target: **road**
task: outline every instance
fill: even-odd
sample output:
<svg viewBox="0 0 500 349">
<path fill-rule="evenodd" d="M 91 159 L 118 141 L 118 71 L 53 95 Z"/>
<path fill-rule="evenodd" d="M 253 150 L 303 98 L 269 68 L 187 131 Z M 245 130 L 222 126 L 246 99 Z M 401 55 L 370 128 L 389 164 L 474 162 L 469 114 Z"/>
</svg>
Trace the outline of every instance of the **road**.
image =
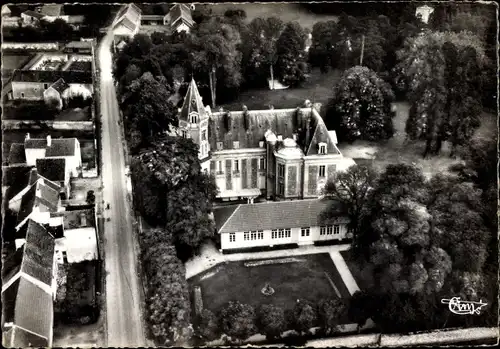
<svg viewBox="0 0 500 349">
<path fill-rule="evenodd" d="M 105 217 L 111 217 L 110 221 L 105 220 L 104 233 L 105 240 L 104 245 L 106 273 L 107 347 L 147 347 L 141 322 L 139 281 L 136 269 L 136 255 L 134 231 L 131 219 L 132 214 L 127 199 L 127 183 L 125 173 L 125 155 L 123 147 L 121 127 L 119 123 L 120 116 L 112 74 L 112 57 L 110 51 L 113 38 L 109 33 L 103 40 L 99 49 L 98 56 L 100 67 L 100 85 L 101 93 L 100 98 L 101 116 L 103 200 L 110 205 L 110 210 L 104 210 Z"/>
</svg>

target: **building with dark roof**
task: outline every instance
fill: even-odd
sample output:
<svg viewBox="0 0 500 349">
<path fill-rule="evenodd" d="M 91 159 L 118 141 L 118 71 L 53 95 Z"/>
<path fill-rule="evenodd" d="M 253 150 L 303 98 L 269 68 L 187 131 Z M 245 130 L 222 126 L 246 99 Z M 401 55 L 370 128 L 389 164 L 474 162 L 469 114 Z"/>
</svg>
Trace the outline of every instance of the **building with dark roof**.
<svg viewBox="0 0 500 349">
<path fill-rule="evenodd" d="M 170 25 L 171 29 L 178 32 L 183 31 L 189 32 L 192 27 L 193 27 L 195 23 L 192 17 L 191 11 L 190 7 L 185 4 L 179 3 L 173 6 L 170 10 L 165 19 L 165 23 Z"/>
<path fill-rule="evenodd" d="M 192 139 L 199 147 L 199 158 L 205 171 L 209 171 L 215 176 L 219 191 L 218 198 L 225 200 L 234 200 L 244 198 L 251 200 L 261 195 L 268 199 L 294 199 L 315 198 L 319 196 L 327 181 L 337 171 L 342 171 L 355 163 L 352 159 L 343 157 L 337 146 L 335 131 L 328 130 L 316 108 L 306 100 L 306 106 L 293 109 L 285 109 L 249 110 L 244 106 L 242 111 L 224 111 L 214 112 L 204 105 L 195 82 L 192 79 L 178 114 L 179 120 L 178 134 Z"/>
<path fill-rule="evenodd" d="M 45 138 L 35 139 L 30 137 L 29 132 L 26 136 L 24 144 L 26 163 L 30 166 L 35 166 L 38 159 L 65 159 L 66 172 L 69 173 L 70 177 L 77 177 L 81 168 L 82 164 L 80 144 L 77 138 L 65 138 L 53 139 L 50 135 Z"/>
<path fill-rule="evenodd" d="M 11 146 L 9 154 L 8 162 L 9 166 L 18 165 L 22 165 L 26 164 L 26 159 L 24 145 L 23 143 L 12 143 Z"/>
<path fill-rule="evenodd" d="M 241 249 L 262 246 L 271 246 L 287 244 L 301 245 L 324 241 L 337 240 L 343 240 L 349 238 L 347 226 L 349 220 L 346 214 L 346 210 L 336 201 L 324 199 L 310 199 L 250 204 L 243 204 L 223 207 L 214 209 L 214 218 L 217 230 L 221 238 L 221 250 Z M 332 214 L 330 218 L 324 220 L 323 213 L 327 210 Z"/>
<path fill-rule="evenodd" d="M 125 37 L 132 38 L 138 31 L 140 27 L 141 17 L 141 10 L 135 5 L 131 3 L 122 7 L 118 13 L 112 25 L 115 36 L 120 37 Z"/>
<path fill-rule="evenodd" d="M 36 160 L 36 167 L 38 172 L 40 176 L 44 177 L 55 183 L 59 184 L 61 188 L 61 199 L 65 200 L 69 196 L 70 188 L 70 176 L 69 169 L 66 165 L 66 158 L 42 158 Z"/>
<path fill-rule="evenodd" d="M 2 269 L 2 322 L 3 342 L 4 346 L 13 347 L 26 347 L 30 346 L 47 347 L 52 346 L 53 320 L 53 303 L 57 289 L 57 265 L 55 257 L 55 239 L 42 225 L 30 220 L 27 225 L 25 242 L 6 263 L 8 270 Z"/>
</svg>

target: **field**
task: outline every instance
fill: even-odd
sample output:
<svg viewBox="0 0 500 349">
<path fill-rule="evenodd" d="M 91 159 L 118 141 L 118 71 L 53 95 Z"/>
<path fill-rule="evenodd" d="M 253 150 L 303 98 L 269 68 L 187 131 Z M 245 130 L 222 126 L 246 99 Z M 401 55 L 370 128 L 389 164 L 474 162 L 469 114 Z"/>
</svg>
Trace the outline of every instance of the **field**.
<svg viewBox="0 0 500 349">
<path fill-rule="evenodd" d="M 290 108 L 295 108 L 298 106 L 302 106 L 307 99 L 313 102 L 318 102 L 323 104 L 324 109 L 328 101 L 332 96 L 333 85 L 340 79 L 341 71 L 337 70 L 331 71 L 326 74 L 321 74 L 319 69 L 313 69 L 308 79 L 301 87 L 278 90 L 269 90 L 268 88 L 254 89 L 243 91 L 236 100 L 230 103 L 223 105 L 224 109 L 236 111 L 241 109 L 242 105 L 246 105 L 251 110 L 258 110 L 267 109 L 269 105 L 273 105 L 275 109 Z"/>
<path fill-rule="evenodd" d="M 263 304 L 274 304 L 285 309 L 292 309 L 298 299 L 306 299 L 315 303 L 322 299 L 337 297 L 349 297 L 349 293 L 328 254 L 314 254 L 295 257 L 298 261 L 292 263 L 246 266 L 244 261 L 232 262 L 215 267 L 215 274 L 211 275 L 214 269 L 198 275 L 189 281 L 192 288 L 197 285 L 201 287 L 203 303 L 205 307 L 215 312 L 219 310 L 229 301 L 238 301 L 249 304 L 257 308 Z M 260 290 L 268 284 L 274 289 L 275 293 L 270 296 L 264 296 Z"/>
</svg>

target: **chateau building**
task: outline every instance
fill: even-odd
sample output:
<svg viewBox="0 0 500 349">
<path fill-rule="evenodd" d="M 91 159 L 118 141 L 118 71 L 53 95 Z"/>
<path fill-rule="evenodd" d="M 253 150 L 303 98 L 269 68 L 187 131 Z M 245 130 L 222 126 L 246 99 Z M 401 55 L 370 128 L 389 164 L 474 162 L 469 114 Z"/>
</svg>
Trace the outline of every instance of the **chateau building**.
<svg viewBox="0 0 500 349">
<path fill-rule="evenodd" d="M 179 110 L 179 122 L 178 135 L 192 139 L 199 147 L 199 157 L 203 169 L 215 176 L 219 192 L 218 198 L 224 200 L 246 199 L 250 202 L 260 196 L 274 200 L 316 198 L 321 195 L 321 191 L 327 180 L 337 171 L 342 171 L 355 163 L 352 159 L 343 157 L 337 146 L 337 139 L 335 131 L 329 131 L 315 107 L 308 104 L 305 108 L 287 109 L 250 110 L 243 106 L 242 111 L 226 111 L 212 112 L 209 106 L 204 106 L 195 81 L 191 80 L 182 106 Z"/>
</svg>

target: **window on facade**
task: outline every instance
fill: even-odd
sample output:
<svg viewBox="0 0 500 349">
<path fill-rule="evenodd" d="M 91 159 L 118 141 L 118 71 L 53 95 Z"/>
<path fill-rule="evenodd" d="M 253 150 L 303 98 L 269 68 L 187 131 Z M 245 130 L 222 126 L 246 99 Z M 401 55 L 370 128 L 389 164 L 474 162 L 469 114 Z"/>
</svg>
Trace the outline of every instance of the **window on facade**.
<svg viewBox="0 0 500 349">
<path fill-rule="evenodd" d="M 278 195 L 284 195 L 284 183 L 280 182 L 279 184 L 278 182 Z"/>
<path fill-rule="evenodd" d="M 222 161 L 217 161 L 217 169 L 219 173 L 222 173 L 223 171 L 222 165 Z"/>
<path fill-rule="evenodd" d="M 251 240 L 256 240 L 257 238 L 257 231 L 251 231 L 250 236 Z"/>
<path fill-rule="evenodd" d="M 21 97 L 24 98 L 25 96 L 25 94 L 23 93 L 21 93 Z"/>
<path fill-rule="evenodd" d="M 250 233 L 248 232 L 244 232 L 244 241 L 248 241 L 249 239 Z"/>
<path fill-rule="evenodd" d="M 320 227 L 320 235 L 326 235 L 326 228 L 327 227 L 324 226 Z"/>
<path fill-rule="evenodd" d="M 319 167 L 319 177 L 325 177 L 326 175 L 326 166 L 322 165 L 320 166 Z"/>
<path fill-rule="evenodd" d="M 338 225 L 334 225 L 333 228 L 333 234 L 340 234 L 340 226 Z"/>
<path fill-rule="evenodd" d="M 259 165 L 259 169 L 261 170 L 265 170 L 266 168 L 266 159 L 264 158 L 260 158 Z"/>
<path fill-rule="evenodd" d="M 326 154 L 326 146 L 325 144 L 321 144 L 319 147 L 319 154 Z"/>
<path fill-rule="evenodd" d="M 290 238 L 291 236 L 291 230 L 290 228 L 286 228 L 285 231 L 285 236 L 286 238 Z"/>
<path fill-rule="evenodd" d="M 207 130 L 203 130 L 202 135 L 202 141 L 206 141 L 207 139 Z"/>
<path fill-rule="evenodd" d="M 44 89 L 48 89 L 48 84 L 46 83 L 44 83 Z"/>
<path fill-rule="evenodd" d="M 234 160 L 234 170 L 235 172 L 239 172 L 239 160 Z"/>
<path fill-rule="evenodd" d="M 233 141 L 233 148 L 235 149 L 239 149 L 239 141 Z"/>
<path fill-rule="evenodd" d="M 257 232 L 257 237 L 260 241 L 261 240 L 264 238 L 263 233 L 263 231 L 261 230 Z"/>
<path fill-rule="evenodd" d="M 230 233 L 229 236 L 229 241 L 231 242 L 235 242 L 235 233 Z"/>
<path fill-rule="evenodd" d="M 194 113 L 190 115 L 191 119 L 191 123 L 195 123 L 194 124 L 198 123 L 198 114 Z"/>
<path fill-rule="evenodd" d="M 310 228 L 308 227 L 304 227 L 306 228 L 301 228 L 301 237 L 306 237 L 310 236 Z"/>
<path fill-rule="evenodd" d="M 278 235 L 276 234 L 278 234 L 277 230 L 272 230 L 272 239 L 276 239 Z"/>
<path fill-rule="evenodd" d="M 285 165 L 279 164 L 278 165 L 278 176 L 280 177 L 284 177 L 285 175 Z"/>
<path fill-rule="evenodd" d="M 183 138 L 187 138 L 187 131 L 185 130 L 181 130 L 181 134 Z"/>
<path fill-rule="evenodd" d="M 217 150 L 222 150 L 223 148 L 223 143 L 221 142 L 217 142 Z"/>
</svg>

